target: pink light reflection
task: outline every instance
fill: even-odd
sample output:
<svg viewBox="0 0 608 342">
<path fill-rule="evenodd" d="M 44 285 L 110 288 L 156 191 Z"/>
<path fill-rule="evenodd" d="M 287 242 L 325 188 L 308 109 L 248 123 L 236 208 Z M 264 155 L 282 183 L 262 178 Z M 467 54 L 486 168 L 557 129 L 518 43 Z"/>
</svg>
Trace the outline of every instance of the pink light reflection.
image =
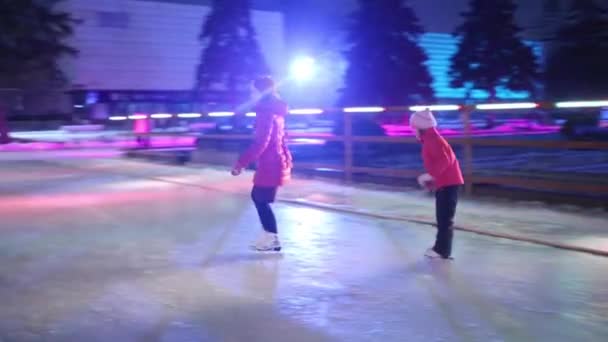
<svg viewBox="0 0 608 342">
<path fill-rule="evenodd" d="M 25 196 L 12 195 L 14 196 L 6 196 L 0 204 L 0 209 L 5 208 L 12 208 L 12 211 L 23 211 L 30 212 L 36 209 L 58 209 L 80 207 L 85 207 L 106 205 L 110 204 L 115 205 L 131 202 L 143 202 L 168 196 L 167 194 L 160 191 L 123 191 L 121 192 L 99 193 L 83 193 L 55 194 L 52 196 L 35 195 Z"/>
<path fill-rule="evenodd" d="M 123 138 L 112 141 L 98 141 L 90 140 L 86 141 L 46 142 L 12 143 L 0 145 L 0 151 L 7 152 L 42 151 L 63 150 L 86 149 L 121 148 L 121 149 L 138 147 L 140 145 L 132 138 Z M 150 138 L 150 147 L 190 147 L 195 145 L 196 141 L 196 136 L 155 136 Z"/>
</svg>

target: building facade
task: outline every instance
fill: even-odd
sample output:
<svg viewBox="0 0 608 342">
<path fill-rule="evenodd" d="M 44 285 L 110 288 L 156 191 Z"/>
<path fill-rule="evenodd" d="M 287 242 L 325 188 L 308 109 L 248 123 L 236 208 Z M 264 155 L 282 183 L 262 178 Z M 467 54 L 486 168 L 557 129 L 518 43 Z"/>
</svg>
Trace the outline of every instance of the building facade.
<svg viewBox="0 0 608 342">
<path fill-rule="evenodd" d="M 64 64 L 76 109 L 84 111 L 95 102 L 127 102 L 153 100 L 160 103 L 172 99 L 180 103 L 189 100 L 187 93 L 193 88 L 196 70 L 203 47 L 198 39 L 204 20 L 210 9 L 211 0 L 66 0 L 62 6 L 83 22 L 76 29 L 72 44 L 81 52 L 77 58 L 66 59 Z M 273 73 L 279 77 L 284 74 L 290 59 L 301 54 L 317 56 L 325 63 L 323 72 L 309 89 L 286 89 L 287 96 L 293 95 L 294 103 L 324 106 L 333 104 L 337 90 L 342 86 L 342 72 L 347 68 L 341 53 L 344 49 L 343 34 L 349 15 L 356 8 L 357 0 L 252 0 L 252 18 L 261 48 Z M 467 9 L 470 0 L 409 0 L 427 33 L 421 38 L 421 45 L 429 56 L 428 66 L 434 80 L 433 86 L 438 98 L 455 101 L 464 97 L 464 90 L 449 87 L 449 59 L 456 50 L 456 40 L 450 35 L 462 21 L 461 13 Z M 516 18 L 518 25 L 523 28 L 522 37 L 530 42 L 542 64 L 544 58 L 545 45 L 543 41 L 567 11 L 570 0 L 519 0 Z M 528 94 L 504 91 L 498 95 L 505 99 L 524 99 Z M 475 97 L 484 98 L 484 93 L 474 93 Z M 136 111 L 140 108 L 125 108 L 119 110 Z M 72 108 L 57 108 L 56 111 L 68 111 Z M 66 107 L 61 100 L 56 102 L 58 106 Z M 101 114 L 105 110 L 93 110 Z"/>
<path fill-rule="evenodd" d="M 130 112 L 150 110 L 163 111 L 159 103 L 170 102 L 179 104 L 191 101 L 195 78 L 195 74 L 203 47 L 199 39 L 203 23 L 211 8 L 206 5 L 183 2 L 136 0 L 107 0 L 101 1 L 79 0 L 68 0 L 64 4 L 66 10 L 82 21 L 76 28 L 71 44 L 79 50 L 79 57 L 69 59 L 64 63 L 70 86 L 75 108 L 90 112 L 92 106 L 99 103 L 120 103 L 125 108 L 110 108 L 110 111 L 122 110 Z M 269 66 L 274 73 L 281 72 L 284 51 L 283 14 L 275 11 L 252 10 L 252 21 L 257 33 L 260 46 Z M 107 110 L 96 108 L 92 111 L 102 117 Z M 149 109 L 145 106 L 159 108 Z"/>
</svg>

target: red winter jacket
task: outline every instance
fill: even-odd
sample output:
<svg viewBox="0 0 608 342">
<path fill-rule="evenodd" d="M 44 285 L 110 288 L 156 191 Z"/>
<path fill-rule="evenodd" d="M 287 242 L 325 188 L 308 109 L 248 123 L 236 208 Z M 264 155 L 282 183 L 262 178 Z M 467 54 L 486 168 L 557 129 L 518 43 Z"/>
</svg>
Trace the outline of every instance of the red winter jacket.
<svg viewBox="0 0 608 342">
<path fill-rule="evenodd" d="M 252 144 L 241 156 L 236 165 L 237 168 L 245 168 L 250 164 L 257 161 L 257 167 L 254 179 L 254 185 L 264 187 L 277 187 L 283 185 L 286 181 L 290 179 L 292 166 L 292 157 L 285 142 L 285 117 L 288 112 L 287 104 L 274 95 L 270 95 L 260 100 L 254 109 L 256 113 L 255 130 L 254 140 Z"/>
<path fill-rule="evenodd" d="M 459 163 L 452 148 L 448 143 L 439 133 L 434 127 L 426 130 L 421 136 L 422 144 L 422 155 L 425 169 L 435 180 L 435 186 L 437 190 L 447 186 L 458 185 L 464 184 L 464 180 L 462 174 Z"/>
</svg>

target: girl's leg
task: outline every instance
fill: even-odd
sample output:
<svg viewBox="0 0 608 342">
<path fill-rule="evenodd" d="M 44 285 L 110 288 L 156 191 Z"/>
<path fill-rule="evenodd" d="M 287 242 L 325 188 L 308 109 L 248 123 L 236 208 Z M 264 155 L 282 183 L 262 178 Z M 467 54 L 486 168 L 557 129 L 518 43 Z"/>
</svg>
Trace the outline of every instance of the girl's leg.
<svg viewBox="0 0 608 342">
<path fill-rule="evenodd" d="M 444 258 L 450 258 L 452 251 L 453 229 L 453 221 L 455 216 L 458 197 L 459 186 L 450 186 L 438 190 L 436 194 L 436 206 L 437 232 L 436 241 L 433 250 Z"/>
</svg>

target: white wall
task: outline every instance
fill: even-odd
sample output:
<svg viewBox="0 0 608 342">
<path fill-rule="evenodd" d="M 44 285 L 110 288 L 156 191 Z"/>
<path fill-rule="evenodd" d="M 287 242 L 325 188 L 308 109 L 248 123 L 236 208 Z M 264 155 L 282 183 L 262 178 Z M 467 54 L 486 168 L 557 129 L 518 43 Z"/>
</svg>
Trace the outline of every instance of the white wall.
<svg viewBox="0 0 608 342">
<path fill-rule="evenodd" d="M 202 49 L 198 37 L 207 14 L 211 9 L 205 6 L 156 2 L 145 2 L 133 0 L 68 0 L 64 6 L 76 17 L 84 21 L 78 26 L 72 44 L 81 51 L 79 57 L 66 62 L 66 70 L 73 87 L 81 87 L 89 89 L 139 90 L 188 90 L 193 87 L 196 69 Z M 284 69 L 284 49 L 283 18 L 281 13 L 273 12 L 254 11 L 252 18 L 262 50 L 271 69 L 276 73 Z"/>
</svg>

